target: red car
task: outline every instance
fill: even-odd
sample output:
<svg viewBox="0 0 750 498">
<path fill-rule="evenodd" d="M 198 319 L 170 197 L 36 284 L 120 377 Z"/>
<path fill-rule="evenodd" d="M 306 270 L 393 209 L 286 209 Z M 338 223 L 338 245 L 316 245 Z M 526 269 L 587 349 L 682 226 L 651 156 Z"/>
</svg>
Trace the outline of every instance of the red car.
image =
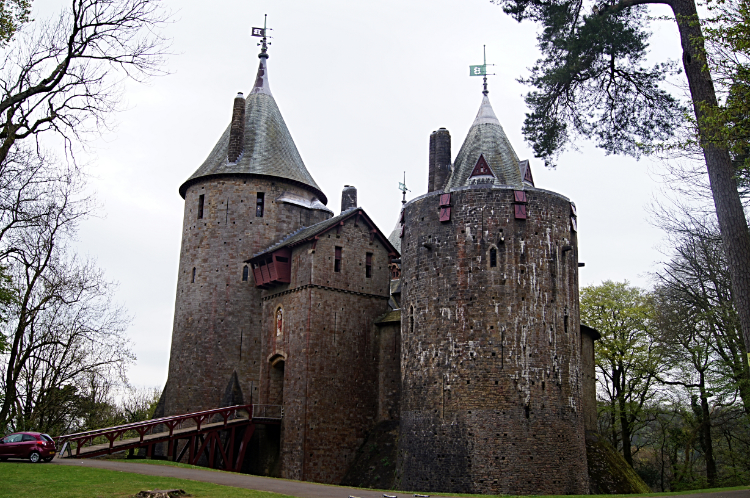
<svg viewBox="0 0 750 498">
<path fill-rule="evenodd" d="M 46 462 L 50 462 L 56 453 L 56 448 L 54 440 L 48 435 L 34 432 L 21 432 L 11 434 L 0 439 L 0 460 L 4 461 L 10 458 L 28 459 L 31 463 L 36 463 L 42 460 Z"/>
</svg>

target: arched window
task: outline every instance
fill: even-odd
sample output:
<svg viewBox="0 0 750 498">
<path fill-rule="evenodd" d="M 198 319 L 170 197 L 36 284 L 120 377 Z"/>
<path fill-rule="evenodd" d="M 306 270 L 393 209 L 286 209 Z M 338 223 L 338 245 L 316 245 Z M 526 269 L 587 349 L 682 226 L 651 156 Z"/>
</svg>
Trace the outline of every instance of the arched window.
<svg viewBox="0 0 750 498">
<path fill-rule="evenodd" d="M 283 311 L 281 307 L 279 307 L 276 311 L 276 336 L 278 337 L 282 337 L 283 335 Z"/>
<path fill-rule="evenodd" d="M 242 281 L 248 281 L 249 273 L 249 269 L 247 265 L 244 265 L 242 273 Z"/>
<path fill-rule="evenodd" d="M 495 247 L 491 247 L 489 253 L 489 259 L 490 267 L 495 268 L 493 267 L 497 267 L 497 250 Z"/>
</svg>

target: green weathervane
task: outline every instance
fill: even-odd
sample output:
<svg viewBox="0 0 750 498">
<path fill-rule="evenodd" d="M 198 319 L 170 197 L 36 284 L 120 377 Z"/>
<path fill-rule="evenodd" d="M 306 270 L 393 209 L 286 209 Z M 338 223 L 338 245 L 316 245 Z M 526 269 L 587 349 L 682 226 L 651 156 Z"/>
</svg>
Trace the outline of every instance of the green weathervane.
<svg viewBox="0 0 750 498">
<path fill-rule="evenodd" d="M 483 94 L 487 95 L 489 92 L 487 88 L 487 75 L 494 75 L 494 73 L 490 74 L 487 73 L 487 66 L 494 66 L 494 64 L 486 64 L 486 46 L 487 45 L 483 46 L 484 56 L 484 63 L 481 65 L 470 65 L 470 76 L 483 76 Z"/>
</svg>

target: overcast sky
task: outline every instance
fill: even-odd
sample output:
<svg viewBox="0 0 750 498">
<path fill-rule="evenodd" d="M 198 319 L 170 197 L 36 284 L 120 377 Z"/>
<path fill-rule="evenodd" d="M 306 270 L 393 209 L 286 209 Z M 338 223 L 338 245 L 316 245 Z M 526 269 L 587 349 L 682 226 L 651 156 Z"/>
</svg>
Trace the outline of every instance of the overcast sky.
<svg viewBox="0 0 750 498">
<path fill-rule="evenodd" d="M 469 77 L 469 64 L 482 64 L 482 45 L 487 45 L 487 62 L 496 64 L 490 83 L 490 101 L 520 159 L 530 159 L 537 187 L 559 192 L 577 203 L 582 285 L 626 279 L 638 285 L 649 286 L 648 274 L 663 257 L 657 249 L 663 234 L 650 224 L 649 202 L 660 195 L 660 163 L 606 155 L 586 142 L 563 154 L 556 170 L 548 170 L 534 156 L 521 135 L 527 89 L 516 81 L 538 57 L 535 42 L 536 27 L 530 23 L 518 24 L 488 0 L 384 0 L 364 2 L 337 0 L 238 0 L 188 1 L 165 0 L 176 16 L 164 33 L 174 41 L 166 67 L 170 74 L 143 84 L 128 84 L 125 96 L 126 111 L 117 116 L 115 130 L 93 143 L 87 158 L 90 186 L 103 206 L 100 217 L 84 222 L 79 235 L 78 249 L 93 258 L 119 286 L 116 298 L 135 316 L 129 331 L 139 361 L 129 372 L 133 385 L 162 387 L 167 375 L 179 255 L 183 204 L 177 188 L 200 166 L 230 121 L 234 95 L 251 89 L 258 63 L 257 38 L 250 38 L 250 27 L 262 26 L 264 13 L 273 31 L 268 65 L 271 90 L 309 172 L 329 198 L 329 207 L 338 214 L 342 187 L 346 184 L 357 186 L 359 203 L 387 235 L 393 228 L 401 206 L 398 185 L 405 171 L 410 199 L 426 192 L 429 134 L 443 126 L 453 135 L 452 150 L 455 157 L 481 103 L 481 78 Z M 672 22 L 654 24 L 653 60 L 680 59 L 679 40 Z M 34 17 L 41 20 L 70 2 L 62 0 L 36 0 Z"/>
</svg>

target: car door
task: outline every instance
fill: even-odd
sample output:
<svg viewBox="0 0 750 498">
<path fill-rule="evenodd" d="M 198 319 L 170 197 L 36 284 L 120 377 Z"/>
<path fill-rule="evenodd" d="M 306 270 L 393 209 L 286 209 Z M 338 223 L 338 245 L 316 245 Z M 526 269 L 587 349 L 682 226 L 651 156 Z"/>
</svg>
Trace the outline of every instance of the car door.
<svg viewBox="0 0 750 498">
<path fill-rule="evenodd" d="M 33 450 L 37 450 L 37 440 L 34 436 L 27 434 L 23 434 L 21 442 L 19 448 L 18 456 L 22 458 L 27 458 Z"/>
<path fill-rule="evenodd" d="M 6 451 L 5 452 L 4 457 L 9 457 L 14 458 L 19 457 L 19 453 L 22 449 L 22 434 L 13 434 L 6 437 L 4 446 Z"/>
</svg>

